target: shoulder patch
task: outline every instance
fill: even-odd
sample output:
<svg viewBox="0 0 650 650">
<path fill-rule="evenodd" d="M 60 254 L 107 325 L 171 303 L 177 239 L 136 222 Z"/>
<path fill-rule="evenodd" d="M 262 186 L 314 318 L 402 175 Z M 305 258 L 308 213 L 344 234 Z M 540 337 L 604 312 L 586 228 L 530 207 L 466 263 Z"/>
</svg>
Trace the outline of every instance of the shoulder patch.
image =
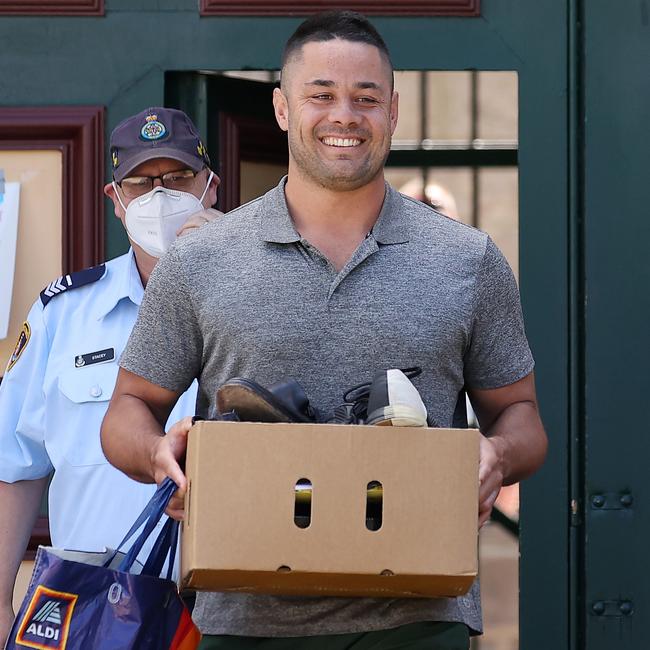
<svg viewBox="0 0 650 650">
<path fill-rule="evenodd" d="M 87 285 L 97 281 L 105 274 L 105 263 L 100 265 L 62 276 L 50 283 L 40 294 L 42 306 L 45 307 L 52 298 L 66 291 Z"/>
<path fill-rule="evenodd" d="M 13 352 L 10 358 L 5 372 L 8 373 L 18 361 L 29 341 L 31 336 L 31 329 L 28 322 L 26 320 L 22 326 L 18 339 Z"/>
</svg>

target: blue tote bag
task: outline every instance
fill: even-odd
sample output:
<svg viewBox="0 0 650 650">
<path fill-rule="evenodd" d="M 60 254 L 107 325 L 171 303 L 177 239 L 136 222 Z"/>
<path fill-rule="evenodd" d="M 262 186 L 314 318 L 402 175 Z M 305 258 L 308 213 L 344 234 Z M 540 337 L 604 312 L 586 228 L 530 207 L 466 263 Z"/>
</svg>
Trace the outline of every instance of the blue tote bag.
<svg viewBox="0 0 650 650">
<path fill-rule="evenodd" d="M 39 546 L 28 591 L 18 612 L 6 645 L 6 650 L 22 650 L 29 648 L 44 650 L 194 650 L 198 647 L 201 637 L 178 593 L 177 586 L 171 579 L 178 536 L 178 522 L 168 519 L 161 529 L 143 566 L 139 568 L 135 560 L 160 520 L 176 486 L 171 479 L 166 478 L 116 550 L 103 553 L 73 552 Z M 142 528 L 126 555 L 119 551 Z M 159 577 L 167 560 L 166 578 Z"/>
</svg>

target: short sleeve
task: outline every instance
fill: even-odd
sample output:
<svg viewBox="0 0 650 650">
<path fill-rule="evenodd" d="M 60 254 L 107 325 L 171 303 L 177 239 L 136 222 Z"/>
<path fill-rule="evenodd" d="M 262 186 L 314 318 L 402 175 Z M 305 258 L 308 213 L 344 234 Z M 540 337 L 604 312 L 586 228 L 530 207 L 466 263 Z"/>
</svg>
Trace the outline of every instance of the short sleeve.
<svg viewBox="0 0 650 650">
<path fill-rule="evenodd" d="M 10 483 L 15 481 L 37 479 L 48 475 L 53 469 L 44 443 L 45 429 L 45 405 L 44 382 L 49 356 L 50 345 L 41 304 L 37 302 L 33 306 L 24 325 L 10 362 L 0 385 L 0 480 Z"/>
<path fill-rule="evenodd" d="M 465 383 L 469 388 L 484 389 L 499 388 L 513 383 L 523 378 L 533 370 L 534 362 L 525 333 L 519 291 L 512 271 L 504 257 L 492 240 L 488 238 L 485 252 L 476 278 L 472 327 L 469 344 L 465 356 Z"/>
<path fill-rule="evenodd" d="M 185 279 L 184 268 L 173 246 L 157 263 L 148 281 L 136 323 L 119 362 L 120 366 L 156 385 L 180 393 L 186 390 L 200 371 L 203 345 L 202 337 Z"/>
</svg>

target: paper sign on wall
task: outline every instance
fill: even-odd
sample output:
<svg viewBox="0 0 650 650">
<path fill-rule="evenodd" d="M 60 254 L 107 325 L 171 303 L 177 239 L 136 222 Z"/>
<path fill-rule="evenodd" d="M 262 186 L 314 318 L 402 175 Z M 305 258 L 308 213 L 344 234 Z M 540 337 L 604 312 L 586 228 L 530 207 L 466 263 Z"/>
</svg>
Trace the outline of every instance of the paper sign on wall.
<svg viewBox="0 0 650 650">
<path fill-rule="evenodd" d="M 20 184 L 13 182 L 4 182 L 4 173 L 0 170 L 0 339 L 7 338 L 14 279 L 19 209 L 19 196 Z M 4 193 L 1 189 L 4 184 Z"/>
</svg>

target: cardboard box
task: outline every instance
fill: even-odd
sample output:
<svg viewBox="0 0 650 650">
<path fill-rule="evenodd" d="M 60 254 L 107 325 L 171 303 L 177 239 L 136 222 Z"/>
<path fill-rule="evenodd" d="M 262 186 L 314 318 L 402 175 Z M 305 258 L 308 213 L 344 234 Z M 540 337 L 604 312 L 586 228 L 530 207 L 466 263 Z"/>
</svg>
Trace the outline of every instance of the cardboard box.
<svg viewBox="0 0 650 650">
<path fill-rule="evenodd" d="M 183 529 L 181 570 L 183 587 L 213 591 L 238 591 L 294 595 L 417 597 L 456 596 L 466 593 L 477 574 L 478 464 L 479 434 L 477 430 L 428 429 L 366 426 L 276 424 L 201 421 L 189 433 L 186 467 L 189 484 Z M 302 479 L 312 482 L 311 503 L 295 485 Z"/>
</svg>

